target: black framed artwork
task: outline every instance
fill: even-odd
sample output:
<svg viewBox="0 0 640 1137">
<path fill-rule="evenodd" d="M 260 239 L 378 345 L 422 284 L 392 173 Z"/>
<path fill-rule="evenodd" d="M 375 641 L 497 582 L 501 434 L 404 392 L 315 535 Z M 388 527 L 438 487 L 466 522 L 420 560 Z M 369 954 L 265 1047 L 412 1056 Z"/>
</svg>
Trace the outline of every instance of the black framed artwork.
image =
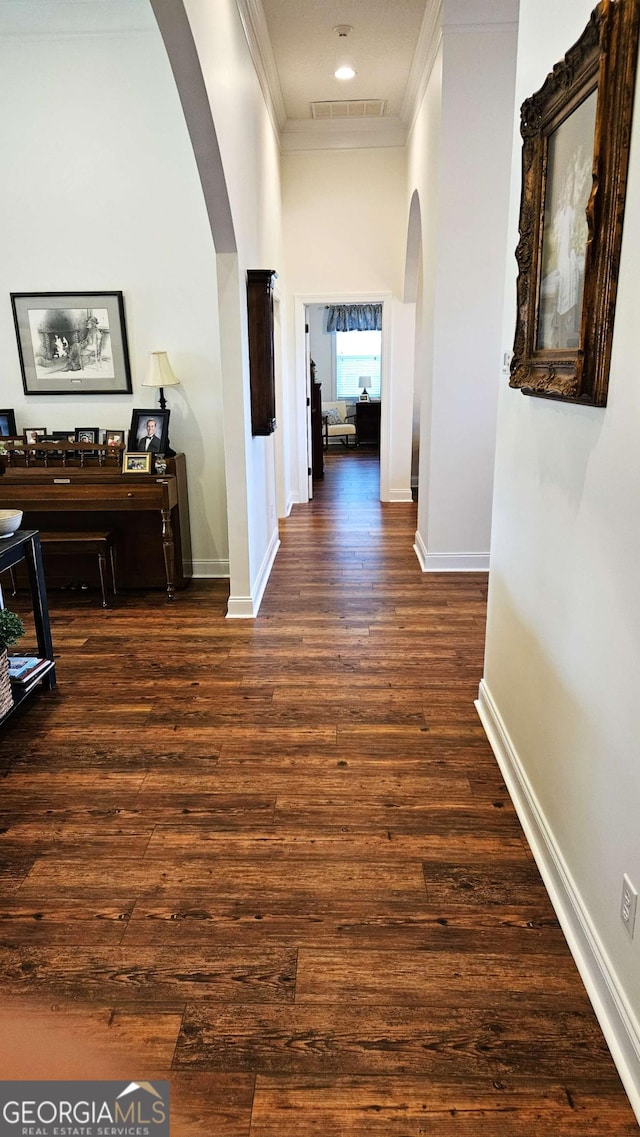
<svg viewBox="0 0 640 1137">
<path fill-rule="evenodd" d="M 98 443 L 100 431 L 98 427 L 93 427 L 89 428 L 85 427 L 76 427 L 74 433 L 74 441 L 85 443 Z"/>
<path fill-rule="evenodd" d="M 0 437 L 16 437 L 16 424 L 15 413 L 13 409 L 0 409 Z"/>
<path fill-rule="evenodd" d="M 24 390 L 27 395 L 48 395 L 119 394 L 132 392 L 123 297 L 122 292 L 80 292 L 74 293 L 11 293 L 11 297 Z"/>
</svg>

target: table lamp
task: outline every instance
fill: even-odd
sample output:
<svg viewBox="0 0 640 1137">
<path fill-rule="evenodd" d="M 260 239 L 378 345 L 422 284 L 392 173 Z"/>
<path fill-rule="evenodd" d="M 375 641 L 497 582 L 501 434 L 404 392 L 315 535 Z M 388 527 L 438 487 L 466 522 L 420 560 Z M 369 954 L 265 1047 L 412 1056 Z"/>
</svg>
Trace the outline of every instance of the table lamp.
<svg viewBox="0 0 640 1137">
<path fill-rule="evenodd" d="M 369 401 L 368 388 L 371 384 L 371 376 L 360 376 L 359 379 L 358 384 L 362 392 L 360 396 L 360 401 Z"/>
<path fill-rule="evenodd" d="M 164 386 L 180 385 L 180 380 L 175 376 L 166 352 L 153 352 L 150 356 L 150 363 L 147 379 L 143 381 L 142 385 L 159 388 L 159 401 L 161 410 L 166 410 L 166 399 L 164 395 Z"/>
</svg>

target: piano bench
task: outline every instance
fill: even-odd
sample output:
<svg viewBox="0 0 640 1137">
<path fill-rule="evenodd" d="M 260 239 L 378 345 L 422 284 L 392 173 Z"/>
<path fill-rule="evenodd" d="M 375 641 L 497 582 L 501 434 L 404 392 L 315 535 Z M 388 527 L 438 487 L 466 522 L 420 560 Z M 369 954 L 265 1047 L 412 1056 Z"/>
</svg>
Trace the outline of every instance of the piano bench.
<svg viewBox="0 0 640 1137">
<path fill-rule="evenodd" d="M 102 608 L 108 608 L 106 590 L 106 561 L 108 553 L 110 563 L 113 594 L 117 595 L 114 546 L 115 542 L 115 533 L 111 531 L 73 531 L 74 532 L 40 532 L 39 536 L 44 552 L 55 555 L 62 554 L 78 553 L 93 554 L 97 555 L 102 597 Z"/>
</svg>

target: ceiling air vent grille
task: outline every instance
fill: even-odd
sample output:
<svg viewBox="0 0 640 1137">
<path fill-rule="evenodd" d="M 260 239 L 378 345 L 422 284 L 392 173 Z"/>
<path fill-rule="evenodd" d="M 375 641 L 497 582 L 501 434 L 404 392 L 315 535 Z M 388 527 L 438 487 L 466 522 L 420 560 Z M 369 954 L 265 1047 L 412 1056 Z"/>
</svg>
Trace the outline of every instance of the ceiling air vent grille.
<svg viewBox="0 0 640 1137">
<path fill-rule="evenodd" d="M 380 99 L 362 100 L 328 101 L 311 102 L 310 107 L 312 119 L 320 119 L 324 120 L 331 119 L 376 118 L 384 116 L 386 109 L 386 100 Z"/>
</svg>

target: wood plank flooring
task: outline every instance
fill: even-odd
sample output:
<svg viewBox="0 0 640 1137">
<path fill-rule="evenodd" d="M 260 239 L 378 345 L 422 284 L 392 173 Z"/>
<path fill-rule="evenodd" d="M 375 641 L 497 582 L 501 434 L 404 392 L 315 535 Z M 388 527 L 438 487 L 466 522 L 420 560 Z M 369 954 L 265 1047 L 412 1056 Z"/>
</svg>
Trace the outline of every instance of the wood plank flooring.
<svg viewBox="0 0 640 1137">
<path fill-rule="evenodd" d="M 60 688 L 39 698 L 0 734 L 0 1063 L 4 1076 L 170 1078 L 174 1137 L 629 1137 L 639 1131 L 473 707 L 482 671 L 486 576 L 421 574 L 414 554 L 415 506 L 378 503 L 378 462 L 362 451 L 326 456 L 326 476 L 309 507 L 296 507 L 281 527 L 282 543 L 257 621 L 225 620 L 226 583 L 196 582 L 169 607 L 159 593 L 125 595 L 112 610 L 102 611 L 97 595 L 50 596 Z"/>
</svg>

